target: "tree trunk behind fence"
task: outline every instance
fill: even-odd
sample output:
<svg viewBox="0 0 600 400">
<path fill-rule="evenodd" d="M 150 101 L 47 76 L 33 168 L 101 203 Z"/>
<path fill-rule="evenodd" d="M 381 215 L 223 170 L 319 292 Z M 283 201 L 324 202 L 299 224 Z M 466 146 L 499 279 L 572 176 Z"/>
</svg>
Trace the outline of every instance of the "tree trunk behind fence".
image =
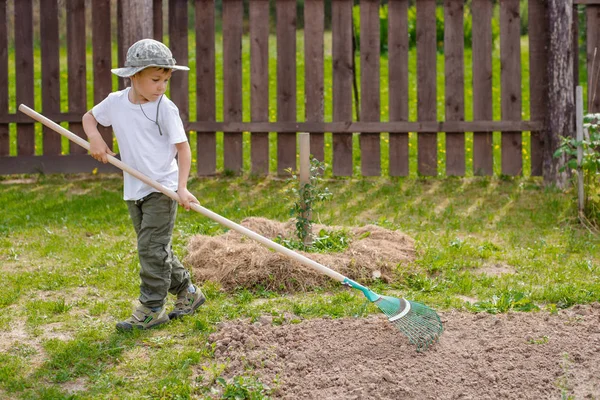
<svg viewBox="0 0 600 400">
<path fill-rule="evenodd" d="M 123 40 L 122 47 L 125 55 L 130 46 L 137 41 L 146 38 L 154 38 L 153 0 L 122 0 L 122 24 Z"/>
<path fill-rule="evenodd" d="M 572 0 L 548 0 L 549 25 L 548 66 L 548 112 L 546 116 L 546 136 L 545 134 L 543 171 L 544 181 L 548 184 L 554 184 L 560 188 L 564 188 L 568 185 L 570 174 L 567 168 L 563 172 L 559 171 L 566 163 L 566 157 L 554 158 L 553 154 L 559 145 L 562 137 L 573 136 L 575 125 L 574 90 L 573 73 L 573 42 L 572 37 L 573 7 Z"/>
</svg>

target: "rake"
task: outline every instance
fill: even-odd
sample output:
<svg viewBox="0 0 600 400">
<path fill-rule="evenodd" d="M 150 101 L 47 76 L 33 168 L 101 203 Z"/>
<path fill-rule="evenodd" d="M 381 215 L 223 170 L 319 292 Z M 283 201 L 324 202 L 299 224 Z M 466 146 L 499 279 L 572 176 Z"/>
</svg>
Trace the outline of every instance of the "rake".
<svg viewBox="0 0 600 400">
<path fill-rule="evenodd" d="M 262 244 L 275 251 L 281 253 L 334 279 L 349 287 L 360 290 L 369 301 L 373 303 L 387 316 L 389 321 L 405 335 L 411 344 L 415 345 L 418 352 L 425 349 L 438 340 L 443 331 L 443 325 L 437 313 L 432 309 L 423 304 L 402 298 L 396 298 L 378 294 L 335 271 L 256 233 L 196 203 L 192 203 L 191 208 L 195 211 Z M 21 103 L 19 110 L 39 122 L 79 145 L 89 151 L 90 143 Z M 180 201 L 177 193 L 167 188 L 124 163 L 118 159 L 109 155 L 108 162 L 175 200 Z"/>
</svg>

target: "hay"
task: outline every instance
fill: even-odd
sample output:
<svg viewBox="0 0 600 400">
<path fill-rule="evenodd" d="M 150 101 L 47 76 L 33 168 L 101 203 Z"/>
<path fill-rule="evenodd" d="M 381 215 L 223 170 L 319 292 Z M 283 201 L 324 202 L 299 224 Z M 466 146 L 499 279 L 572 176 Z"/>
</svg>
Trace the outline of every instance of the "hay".
<svg viewBox="0 0 600 400">
<path fill-rule="evenodd" d="M 188 254 L 183 261 L 192 268 L 195 282 L 210 281 L 218 282 L 225 291 L 239 288 L 259 288 L 282 292 L 293 292 L 326 287 L 336 282 L 314 270 L 301 264 L 287 256 L 275 252 L 233 230 L 216 237 L 200 235 L 194 236 L 188 244 Z M 347 229 L 351 240 L 349 247 L 343 253 L 300 253 L 350 278 L 366 284 L 377 278 L 389 283 L 392 278 L 393 271 L 399 264 L 412 261 L 415 255 L 413 239 L 400 232 L 392 231 L 373 225 Z M 286 239 L 294 236 L 295 229 L 293 221 L 283 223 L 262 218 L 252 218 L 242 220 L 241 225 L 265 237 L 273 239 L 280 235 Z M 339 227 L 331 227 L 315 224 L 312 231 L 339 229 Z"/>
</svg>

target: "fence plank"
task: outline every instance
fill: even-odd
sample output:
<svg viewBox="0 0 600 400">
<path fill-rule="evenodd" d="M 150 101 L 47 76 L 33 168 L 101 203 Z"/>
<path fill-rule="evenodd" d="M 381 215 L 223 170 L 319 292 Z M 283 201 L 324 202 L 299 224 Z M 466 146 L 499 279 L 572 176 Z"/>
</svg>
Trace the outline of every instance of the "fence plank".
<svg viewBox="0 0 600 400">
<path fill-rule="evenodd" d="M 15 30 L 14 34 L 15 42 L 16 93 L 16 98 L 17 104 L 24 104 L 33 106 L 34 98 L 33 47 L 33 37 L 32 4 L 31 0 L 15 1 Z M 17 155 L 33 155 L 35 151 L 34 125 L 29 124 L 25 125 L 17 124 Z"/>
<path fill-rule="evenodd" d="M 332 52 L 333 74 L 333 121 L 352 121 L 352 66 L 353 62 L 352 39 L 352 0 L 332 0 Z M 352 132 L 333 134 L 333 174 L 337 176 L 352 176 Z"/>
<path fill-rule="evenodd" d="M 188 21 L 187 0 L 169 0 L 169 47 L 172 52 L 173 56 L 179 65 L 188 65 Z M 181 117 L 183 121 L 189 121 L 189 73 L 175 70 L 170 80 L 170 99 L 177 105 Z"/>
<path fill-rule="evenodd" d="M 361 85 L 361 104 L 360 109 L 362 121 L 380 121 L 380 33 L 379 0 L 361 0 L 360 9 L 361 27 L 360 31 Z M 360 136 L 361 160 L 361 170 L 363 176 L 377 176 L 381 175 L 380 160 L 380 133 L 368 133 L 362 132 Z"/>
<path fill-rule="evenodd" d="M 128 49 L 124 49 L 124 39 L 123 3 L 122 1 L 117 1 L 117 58 L 118 66 L 121 67 L 125 64 L 126 51 Z M 125 78 L 118 77 L 118 89 L 122 91 L 125 87 Z"/>
<path fill-rule="evenodd" d="M 445 111 L 446 121 L 464 121 L 464 1 L 444 0 L 444 18 L 445 76 L 445 102 L 446 106 Z M 446 133 L 446 174 L 460 176 L 465 175 L 465 133 Z"/>
<path fill-rule="evenodd" d="M 305 105 L 306 121 L 313 122 L 322 122 L 324 118 L 324 33 L 325 15 L 324 0 L 305 0 L 304 7 L 304 30 L 305 84 Z M 322 162 L 324 159 L 324 133 L 310 133 L 310 151 L 311 155 Z"/>
<path fill-rule="evenodd" d="M 546 97 L 548 77 L 546 68 L 548 63 L 547 51 L 548 37 L 548 9 L 546 0 L 529 0 L 528 10 L 529 26 L 529 53 L 530 71 L 535 71 L 529 75 L 530 85 L 530 118 L 534 120 L 543 120 L 547 110 L 547 95 Z M 542 131 L 531 131 L 531 145 L 530 149 L 531 167 L 531 176 L 541 176 L 543 172 L 543 150 Z"/>
<path fill-rule="evenodd" d="M 235 0 L 225 0 L 223 4 L 223 84 L 224 122 L 242 121 L 242 56 L 241 52 L 242 42 L 243 3 Z M 224 169 L 236 173 L 241 172 L 243 165 L 242 132 L 224 132 Z"/>
<path fill-rule="evenodd" d="M 67 3 L 67 47 L 68 81 L 68 99 L 69 111 L 82 115 L 87 111 L 86 86 L 86 67 L 85 0 L 72 0 Z M 75 134 L 83 138 L 86 138 L 81 122 L 69 123 L 69 129 Z M 69 142 L 70 154 L 86 154 L 88 151 L 72 142 Z"/>
<path fill-rule="evenodd" d="M 516 120 L 521 119 L 521 66 L 520 43 L 520 0 L 506 0 L 500 3 L 500 36 L 501 70 L 501 107 L 503 119 Z M 502 173 L 506 175 L 522 175 L 522 132 L 502 132 Z"/>
<path fill-rule="evenodd" d="M 17 157 L 0 157 L 0 174 L 6 175 L 17 174 L 40 174 L 63 173 L 78 173 L 85 172 L 90 173 L 97 168 L 97 173 L 118 172 L 121 170 L 111 164 L 104 164 L 97 161 L 87 154 L 74 154 L 72 155 L 21 155 Z"/>
<path fill-rule="evenodd" d="M 249 14 L 250 22 L 250 39 L 251 71 L 250 75 L 251 85 L 251 121 L 267 122 L 269 118 L 269 54 L 269 0 L 251 0 Z M 251 137 L 251 160 L 252 164 L 251 171 L 256 174 L 265 175 L 269 173 L 269 147 L 268 132 L 252 132 Z"/>
<path fill-rule="evenodd" d="M 215 121 L 216 116 L 215 53 L 215 0 L 196 0 L 195 6 L 196 28 L 196 83 L 197 89 L 196 93 L 197 115 L 197 121 Z M 216 135 L 214 131 L 197 131 L 197 176 L 204 176 L 216 174 Z"/>
<path fill-rule="evenodd" d="M 259 131 L 296 132 L 328 132 L 339 133 L 364 132 L 385 132 L 389 131 L 412 132 L 469 132 L 473 131 L 484 132 L 505 131 L 540 130 L 543 125 L 541 121 L 447 121 L 443 122 L 429 121 L 417 121 L 413 122 L 401 121 L 379 122 L 351 122 L 345 120 L 338 122 L 214 122 L 189 122 L 192 130 L 223 130 L 235 132 L 243 132 L 248 131 L 255 132 Z M 26 121 L 26 115 L 17 120 Z M 4 121 L 0 116 L 0 122 Z"/>
<path fill-rule="evenodd" d="M 493 116 L 492 89 L 492 78 L 493 74 L 492 65 L 492 22 L 493 5 L 490 0 L 473 0 L 472 5 L 472 59 L 473 81 L 473 120 L 492 120 Z M 474 131 L 473 158 L 473 171 L 475 175 L 493 175 L 493 132 L 486 132 Z"/>
<path fill-rule="evenodd" d="M 600 112 L 600 30 L 600 5 L 589 5 L 586 7 L 587 27 L 587 70 L 593 72 L 588 74 L 588 112 L 596 113 Z"/>
<path fill-rule="evenodd" d="M 163 40 L 163 9 L 162 4 L 163 6 L 163 0 L 153 0 L 153 39 L 162 42 Z"/>
<path fill-rule="evenodd" d="M 8 27 L 6 9 L 6 0 L 0 0 L 0 115 L 8 115 L 8 31 Z M 10 153 L 9 126 L 7 123 L 0 123 L 0 156 L 8 156 Z"/>
<path fill-rule="evenodd" d="M 389 121 L 408 121 L 408 74 L 408 52 L 409 48 L 408 35 L 408 0 L 395 0 L 388 3 L 388 24 L 395 29 L 388 29 L 388 53 L 389 95 Z M 407 176 L 409 172 L 408 132 L 389 132 L 389 176 Z"/>
<path fill-rule="evenodd" d="M 111 42 L 110 3 L 102 0 L 93 0 L 92 5 L 92 36 L 93 58 L 94 92 L 94 103 L 97 104 L 107 97 L 112 90 L 111 59 Z M 113 148 L 112 127 L 104 127 L 99 125 L 98 128 L 104 140 L 111 149 Z"/>
<path fill-rule="evenodd" d="M 44 16 L 40 21 L 41 61 L 41 71 L 42 111 L 45 113 L 51 113 L 60 112 L 60 90 L 59 43 L 58 12 L 58 4 L 57 0 L 46 0 L 40 2 L 40 14 Z M 48 127 L 43 126 L 43 154 L 61 154 L 61 137 Z"/>
<path fill-rule="evenodd" d="M 417 13 L 416 29 L 417 47 L 417 104 L 419 120 L 437 120 L 437 63 L 436 12 L 436 0 L 419 0 L 416 5 Z M 437 176 L 437 133 L 419 133 L 418 138 L 418 172 L 423 175 Z"/>
<path fill-rule="evenodd" d="M 278 121 L 296 121 L 296 115 L 296 0 L 278 0 L 276 4 L 277 26 L 277 113 Z M 288 168 L 296 169 L 296 133 L 277 133 L 277 173 L 282 176 Z"/>
</svg>

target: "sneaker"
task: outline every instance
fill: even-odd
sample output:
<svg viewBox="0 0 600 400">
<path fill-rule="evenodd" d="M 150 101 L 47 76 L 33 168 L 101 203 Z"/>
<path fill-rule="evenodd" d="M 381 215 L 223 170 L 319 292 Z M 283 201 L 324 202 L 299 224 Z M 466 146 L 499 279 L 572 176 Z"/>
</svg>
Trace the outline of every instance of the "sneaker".
<svg viewBox="0 0 600 400">
<path fill-rule="evenodd" d="M 170 319 L 175 319 L 184 316 L 193 314 L 196 309 L 204 303 L 206 299 L 201 290 L 196 287 L 192 285 L 189 288 L 179 293 L 176 300 L 174 309 L 168 315 Z M 194 292 L 189 291 L 193 287 Z"/>
<path fill-rule="evenodd" d="M 116 326 L 117 330 L 122 331 L 130 331 L 134 329 L 148 329 L 170 321 L 164 307 L 156 311 L 154 311 L 140 304 L 133 313 L 133 315 L 127 320 L 117 323 Z"/>
</svg>

